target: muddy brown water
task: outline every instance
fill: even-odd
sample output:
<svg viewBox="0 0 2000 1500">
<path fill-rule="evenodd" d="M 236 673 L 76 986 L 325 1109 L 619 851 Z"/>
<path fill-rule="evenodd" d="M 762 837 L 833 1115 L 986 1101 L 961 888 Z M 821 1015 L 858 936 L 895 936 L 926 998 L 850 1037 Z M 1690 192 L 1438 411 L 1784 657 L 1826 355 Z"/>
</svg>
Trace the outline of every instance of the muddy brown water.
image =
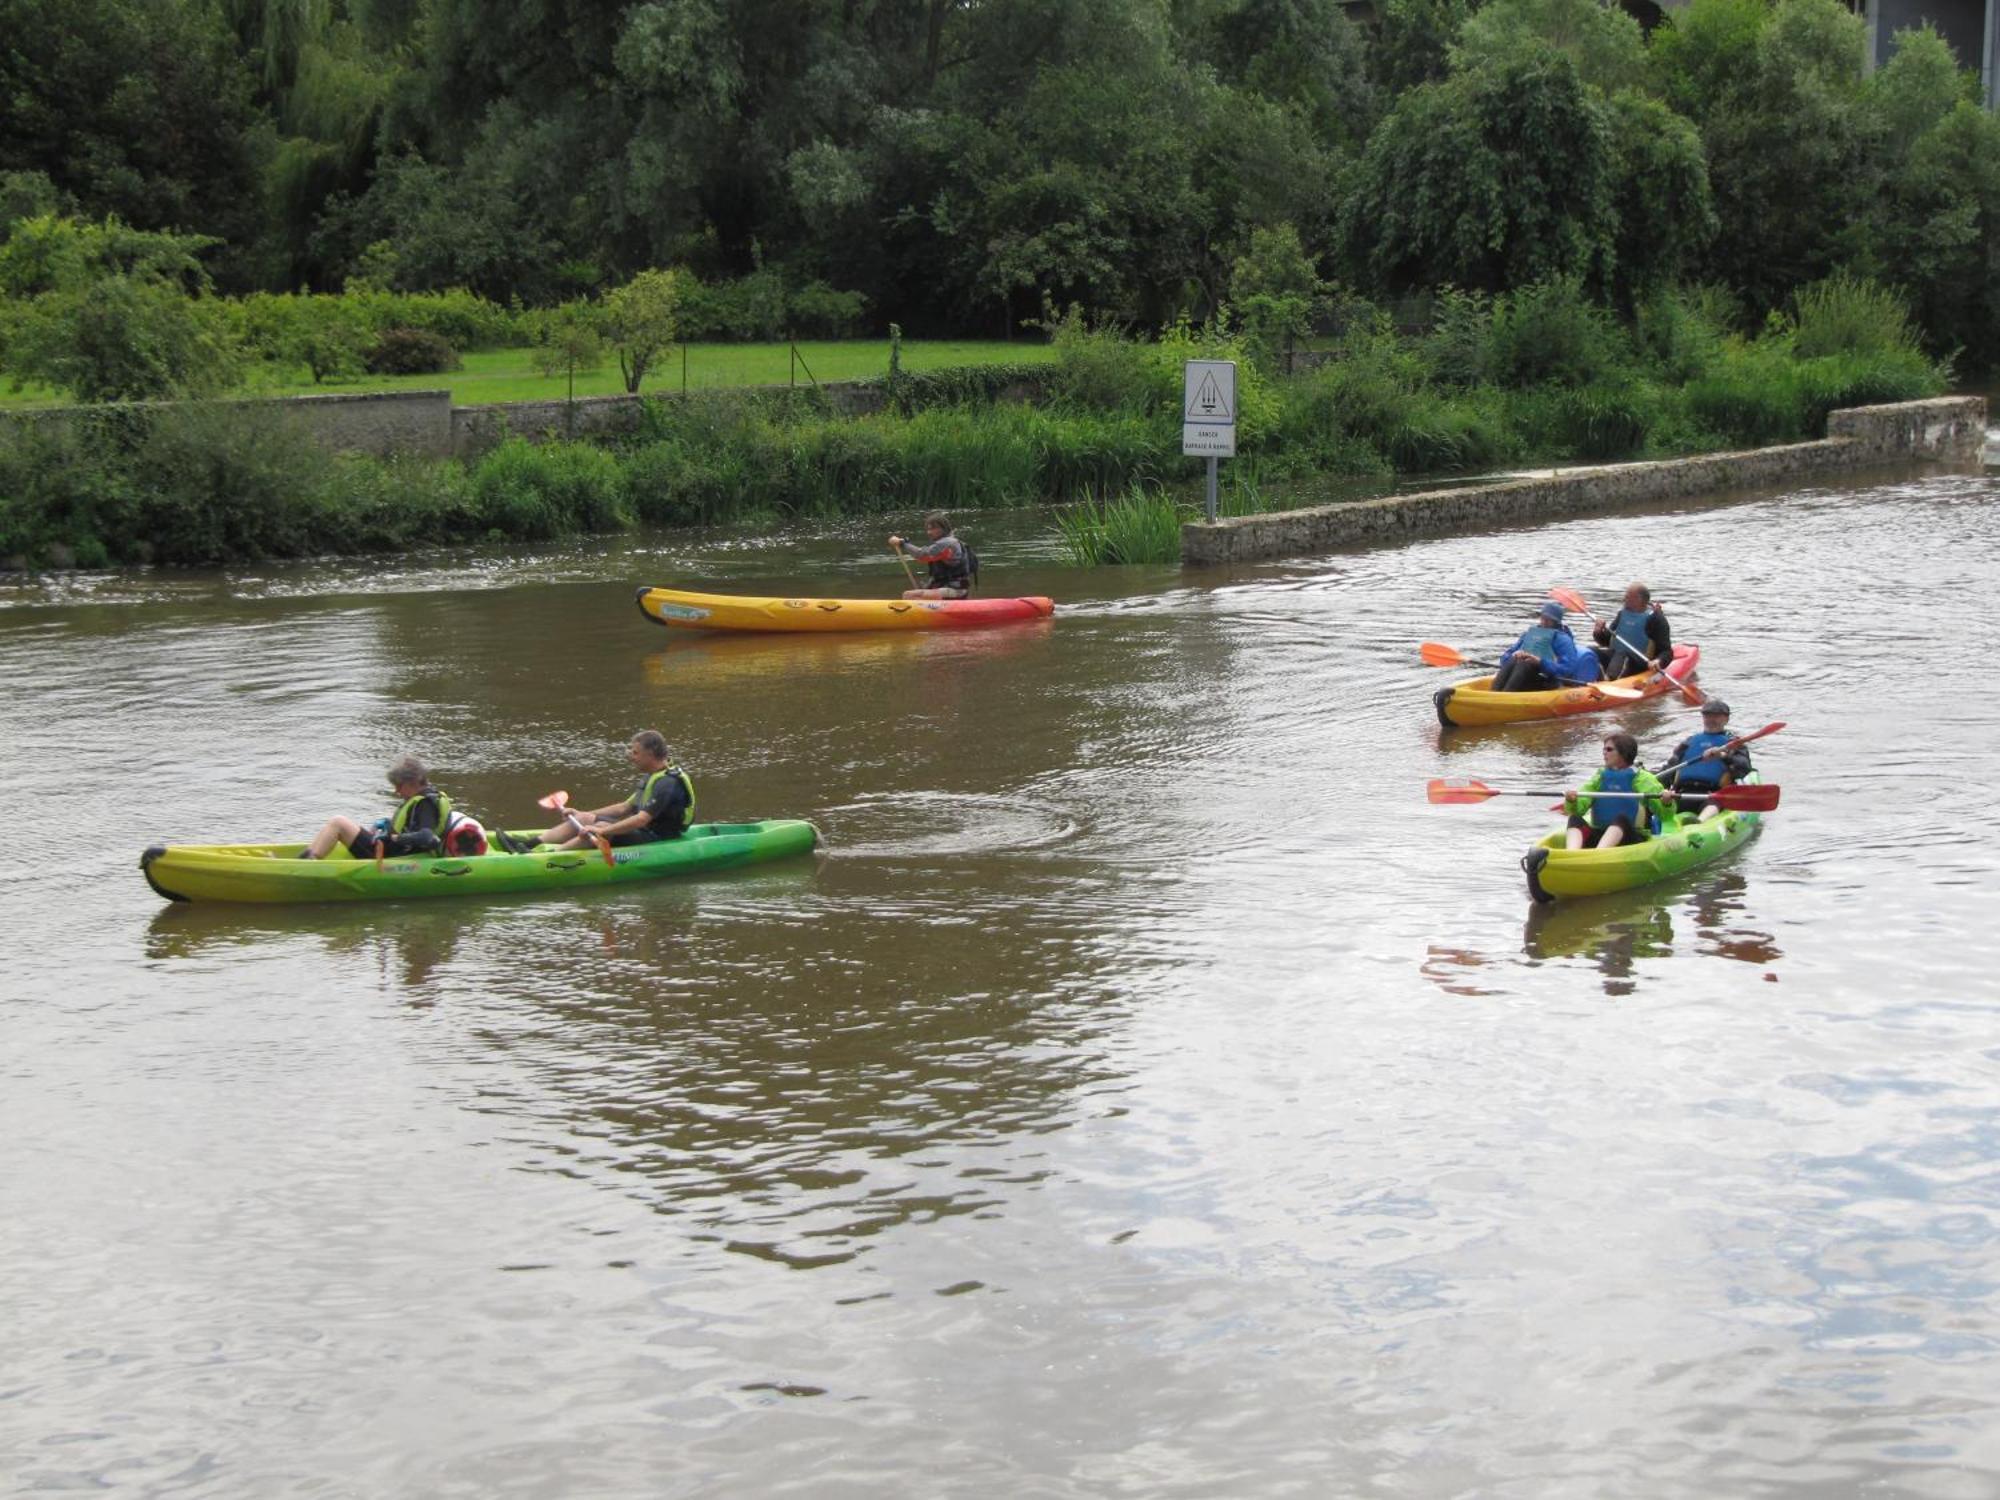
<svg viewBox="0 0 2000 1500">
<path fill-rule="evenodd" d="M 897 582 L 873 524 L 768 541 L 711 536 L 200 576 L 83 577 L 0 589 L 0 784 L 9 813 L 0 1030 L 0 1489 L 194 1496 L 1976 1496 L 2000 1494 L 2000 898 L 1991 650 L 2000 637 L 2000 473 L 1904 476 L 1206 575 L 1063 569 L 1021 516 L 980 523 L 989 589 L 1059 595 L 1053 623 L 955 638 L 693 639 L 646 624 L 630 602 L 639 581 L 879 595 Z M 1649 577 L 1742 727 L 1787 720 L 1758 756 L 1786 800 L 1732 863 L 1635 895 L 1531 913 L 1515 861 L 1550 815 L 1528 799 L 1429 808 L 1430 775 L 1559 786 L 1590 769 L 1604 718 L 1441 737 L 1417 641 L 1492 647 L 1559 581 L 1609 603 L 1629 575 Z M 824 853 L 715 880 L 541 898 L 289 911 L 163 906 L 135 869 L 147 843 L 302 834 L 331 812 L 386 812 L 379 767 L 411 747 L 472 811 L 519 824 L 552 786 L 596 802 L 623 790 L 622 740 L 645 724 L 670 735 L 714 817 L 811 816 Z M 1654 760 L 1696 723 L 1662 701 L 1623 716 Z"/>
</svg>

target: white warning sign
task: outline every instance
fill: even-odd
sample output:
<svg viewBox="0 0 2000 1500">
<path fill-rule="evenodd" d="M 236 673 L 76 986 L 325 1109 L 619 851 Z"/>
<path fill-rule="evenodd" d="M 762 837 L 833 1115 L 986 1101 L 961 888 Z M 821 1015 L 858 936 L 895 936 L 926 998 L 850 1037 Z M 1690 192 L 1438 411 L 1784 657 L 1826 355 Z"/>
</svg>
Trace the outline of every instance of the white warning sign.
<svg viewBox="0 0 2000 1500">
<path fill-rule="evenodd" d="M 1232 361 L 1188 361 L 1184 368 L 1184 403 L 1183 454 L 1192 456 L 1235 457 L 1236 404 L 1236 364 Z"/>
</svg>

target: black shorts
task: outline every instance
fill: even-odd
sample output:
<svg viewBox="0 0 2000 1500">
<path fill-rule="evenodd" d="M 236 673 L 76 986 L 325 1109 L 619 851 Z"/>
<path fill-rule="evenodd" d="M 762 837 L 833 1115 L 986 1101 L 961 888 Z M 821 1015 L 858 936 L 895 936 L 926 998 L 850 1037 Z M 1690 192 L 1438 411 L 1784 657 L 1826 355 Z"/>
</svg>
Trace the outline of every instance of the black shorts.
<svg viewBox="0 0 2000 1500">
<path fill-rule="evenodd" d="M 349 850 L 355 859 L 367 860 L 375 857 L 378 841 L 378 834 L 374 828 L 362 828 L 348 845 Z"/>
<path fill-rule="evenodd" d="M 641 828 L 626 831 L 606 837 L 605 842 L 612 847 L 633 847 L 661 841 L 663 837 L 649 828 Z"/>
<path fill-rule="evenodd" d="M 1571 829 L 1582 829 L 1585 833 L 1584 847 L 1596 848 L 1606 832 L 1613 828 L 1625 829 L 1622 842 L 1629 843 L 1643 840 L 1646 836 L 1636 825 L 1633 816 L 1621 816 L 1602 826 L 1594 825 L 1581 815 L 1571 815 L 1566 825 Z"/>
<path fill-rule="evenodd" d="M 1708 805 L 1710 794 L 1721 789 L 1719 786 L 1714 788 L 1693 789 L 1682 791 L 1678 790 L 1673 793 L 1679 811 L 1684 814 L 1697 815 Z"/>
</svg>

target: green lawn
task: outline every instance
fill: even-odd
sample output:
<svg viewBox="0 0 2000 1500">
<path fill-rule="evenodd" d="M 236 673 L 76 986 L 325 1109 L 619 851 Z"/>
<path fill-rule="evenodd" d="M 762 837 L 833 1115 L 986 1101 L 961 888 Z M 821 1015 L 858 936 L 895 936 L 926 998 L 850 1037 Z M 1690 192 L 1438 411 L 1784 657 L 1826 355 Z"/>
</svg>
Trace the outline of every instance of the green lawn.
<svg viewBox="0 0 2000 1500">
<path fill-rule="evenodd" d="M 314 386 L 299 370 L 296 381 L 264 379 L 236 394 L 266 396 L 449 388 L 456 404 L 464 405 L 563 398 L 568 390 L 564 378 L 545 379 L 534 372 L 528 348 L 465 353 L 461 370 L 444 374 L 391 377 L 364 377 Z M 790 346 L 783 344 L 693 344 L 686 348 L 686 383 L 691 390 L 788 385 L 795 379 Z M 860 340 L 798 343 L 797 383 L 840 381 L 883 377 L 887 371 L 889 342 Z M 967 364 L 1048 362 L 1055 354 L 1049 345 L 1030 342 L 905 341 L 901 349 L 905 369 L 917 371 Z M 624 386 L 614 358 L 597 371 L 576 376 L 577 396 L 621 393 Z M 646 380 L 642 394 L 668 394 L 682 389 L 682 363 L 678 349 Z M 0 386 L 0 405 L 19 407 L 64 404 L 61 397 L 46 388 L 30 386 L 15 394 Z"/>
</svg>

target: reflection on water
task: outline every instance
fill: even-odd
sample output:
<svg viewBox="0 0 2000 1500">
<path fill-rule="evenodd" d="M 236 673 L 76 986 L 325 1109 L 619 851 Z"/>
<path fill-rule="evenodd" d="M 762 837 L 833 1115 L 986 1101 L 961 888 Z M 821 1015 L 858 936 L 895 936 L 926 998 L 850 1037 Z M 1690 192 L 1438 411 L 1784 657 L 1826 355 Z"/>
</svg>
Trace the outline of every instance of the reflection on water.
<svg viewBox="0 0 2000 1500">
<path fill-rule="evenodd" d="M 2000 566 L 1994 479 L 1944 474 L 1855 494 L 1822 490 L 1206 574 L 1049 568 L 1038 519 L 1003 521 L 983 550 L 993 586 L 1059 597 L 1053 622 L 971 635 L 681 640 L 639 618 L 635 583 L 714 581 L 749 592 L 882 592 L 878 525 L 769 542 L 689 535 L 405 562 L 386 582 L 340 567 L 193 578 L 137 575 L 0 592 L 0 788 L 22 816 L 1 874 L 11 984 L 0 992 L 0 1300 L 8 1309 L 0 1468 L 9 1488 L 197 1495 L 1165 1494 L 1551 1497 L 2000 1493 L 1995 934 L 1988 913 L 2000 859 L 1967 820 L 1963 789 L 1993 779 L 1996 713 L 1968 655 L 1854 680 L 1823 669 L 1833 633 L 1860 660 L 1908 650 L 1907 598 L 1947 593 L 1969 639 L 2000 628 L 1997 597 L 1955 585 Z M 1558 788 L 1588 772 L 1613 721 L 1663 749 L 1697 722 L 1680 703 L 1440 739 L 1415 642 L 1499 640 L 1552 581 L 1612 599 L 1636 556 L 1744 722 L 1790 721 L 1757 757 L 1788 794 L 1758 839 L 1708 871 L 1624 896 L 1531 909 L 1517 859 L 1556 816 L 1532 798 L 1432 808 L 1429 776 Z M 630 787 L 621 746 L 641 724 L 666 731 L 714 818 L 812 815 L 828 836 L 819 859 L 588 894 L 311 910 L 161 907 L 132 867 L 150 841 L 282 834 L 381 804 L 380 766 L 418 748 L 462 806 L 514 823 L 554 784 L 593 804 Z"/>
</svg>

